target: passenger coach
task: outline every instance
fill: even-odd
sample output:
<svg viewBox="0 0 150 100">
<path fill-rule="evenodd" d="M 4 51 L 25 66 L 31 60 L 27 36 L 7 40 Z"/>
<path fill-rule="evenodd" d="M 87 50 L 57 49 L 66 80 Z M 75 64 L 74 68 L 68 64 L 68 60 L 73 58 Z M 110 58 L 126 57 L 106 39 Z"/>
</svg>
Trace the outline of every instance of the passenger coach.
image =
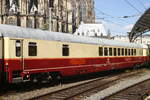
<svg viewBox="0 0 150 100">
<path fill-rule="evenodd" d="M 30 80 L 33 81 L 40 81 L 48 79 L 56 79 L 62 77 L 83 74 L 98 72 L 107 70 L 120 69 L 138 66 L 147 62 L 148 60 L 148 49 L 146 45 L 137 44 L 133 43 L 127 43 L 118 41 L 87 37 L 78 36 L 67 34 L 53 32 L 31 29 L 25 28 L 21 28 L 16 26 L 4 25 L 0 25 L 0 59 L 1 57 L 0 64 L 1 82 L 5 82 L 12 83 L 26 81 Z"/>
</svg>

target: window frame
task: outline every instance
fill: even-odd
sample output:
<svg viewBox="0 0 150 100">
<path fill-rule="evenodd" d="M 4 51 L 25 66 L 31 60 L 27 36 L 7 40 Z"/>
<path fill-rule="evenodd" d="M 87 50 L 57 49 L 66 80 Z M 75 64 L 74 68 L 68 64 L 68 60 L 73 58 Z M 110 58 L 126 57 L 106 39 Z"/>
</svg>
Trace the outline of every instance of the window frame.
<svg viewBox="0 0 150 100">
<path fill-rule="evenodd" d="M 21 40 L 16 40 L 16 42 L 15 42 L 15 55 L 16 55 L 16 57 L 21 57 Z M 17 42 L 19 42 L 17 43 Z M 19 43 L 19 44 L 18 44 Z"/>
<path fill-rule="evenodd" d="M 121 55 L 124 56 L 125 55 L 125 51 L 124 48 L 121 48 L 121 52 L 122 50 Z"/>
<path fill-rule="evenodd" d="M 125 56 L 128 56 L 128 50 L 129 49 L 125 48 Z"/>
<path fill-rule="evenodd" d="M 111 47 L 109 47 L 109 56 L 113 56 L 113 48 Z"/>
<path fill-rule="evenodd" d="M 117 56 L 117 48 L 113 48 L 114 54 L 114 56 Z"/>
<path fill-rule="evenodd" d="M 134 55 L 134 51 L 132 47 L 131 52 L 132 57 Z"/>
<path fill-rule="evenodd" d="M 134 50 L 134 54 L 136 57 L 137 53 L 137 50 L 135 48 Z"/>
<path fill-rule="evenodd" d="M 131 49 L 128 49 L 128 54 L 130 57 L 131 53 Z"/>
<path fill-rule="evenodd" d="M 69 45 L 67 44 L 63 44 L 62 47 L 62 56 L 69 56 L 70 54 L 69 50 L 70 51 L 69 49 Z"/>
<path fill-rule="evenodd" d="M 103 56 L 104 53 L 103 48 L 104 47 L 99 47 L 99 56 Z M 100 50 L 101 50 L 101 51 L 100 52 Z"/>
<path fill-rule="evenodd" d="M 37 56 L 37 43 L 35 42 L 28 42 L 28 56 Z M 33 47 L 34 47 L 34 48 L 33 49 Z"/>
<path fill-rule="evenodd" d="M 109 55 L 108 52 L 108 47 L 104 47 L 104 56 L 108 56 Z"/>
<path fill-rule="evenodd" d="M 118 56 L 121 56 L 121 49 L 119 48 L 117 48 L 118 52 Z"/>
</svg>

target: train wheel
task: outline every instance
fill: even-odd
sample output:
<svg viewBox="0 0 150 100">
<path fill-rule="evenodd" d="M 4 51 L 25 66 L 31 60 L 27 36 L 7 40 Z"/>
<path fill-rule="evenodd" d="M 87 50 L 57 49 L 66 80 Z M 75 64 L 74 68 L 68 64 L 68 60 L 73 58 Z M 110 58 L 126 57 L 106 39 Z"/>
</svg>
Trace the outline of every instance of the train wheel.
<svg viewBox="0 0 150 100">
<path fill-rule="evenodd" d="M 62 79 L 62 77 L 60 73 L 58 72 L 54 73 L 51 74 L 52 79 L 52 83 L 56 84 L 60 84 Z"/>
<path fill-rule="evenodd" d="M 138 64 L 135 64 L 133 68 L 133 70 L 136 70 L 140 68 L 142 66 Z"/>
</svg>

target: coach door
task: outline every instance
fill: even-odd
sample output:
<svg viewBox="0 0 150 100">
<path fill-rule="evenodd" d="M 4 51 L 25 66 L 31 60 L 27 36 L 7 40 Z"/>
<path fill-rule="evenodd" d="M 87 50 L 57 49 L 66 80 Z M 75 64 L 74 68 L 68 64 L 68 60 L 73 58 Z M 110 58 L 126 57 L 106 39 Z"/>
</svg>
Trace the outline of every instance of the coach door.
<svg viewBox="0 0 150 100">
<path fill-rule="evenodd" d="M 19 64 L 22 68 L 24 71 L 24 58 L 23 51 L 24 53 L 23 48 L 23 40 L 19 39 L 21 40 L 12 40 L 15 41 L 15 55 L 19 60 L 20 58 L 19 63 Z"/>
<path fill-rule="evenodd" d="M 4 74 L 3 75 L 4 71 L 4 41 L 3 37 L 0 37 L 0 84 L 2 82 L 2 78 Z"/>
</svg>

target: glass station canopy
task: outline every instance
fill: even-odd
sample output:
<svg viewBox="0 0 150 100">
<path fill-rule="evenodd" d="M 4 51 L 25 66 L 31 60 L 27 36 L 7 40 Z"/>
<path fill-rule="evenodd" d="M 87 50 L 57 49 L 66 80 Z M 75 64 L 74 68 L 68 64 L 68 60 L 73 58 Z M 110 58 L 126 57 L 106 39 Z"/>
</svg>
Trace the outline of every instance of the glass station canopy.
<svg viewBox="0 0 150 100">
<path fill-rule="evenodd" d="M 129 38 L 130 42 L 134 42 L 135 39 L 145 33 L 149 31 L 150 31 L 150 8 L 145 11 L 145 12 L 139 19 L 134 26 L 129 34 Z"/>
</svg>

